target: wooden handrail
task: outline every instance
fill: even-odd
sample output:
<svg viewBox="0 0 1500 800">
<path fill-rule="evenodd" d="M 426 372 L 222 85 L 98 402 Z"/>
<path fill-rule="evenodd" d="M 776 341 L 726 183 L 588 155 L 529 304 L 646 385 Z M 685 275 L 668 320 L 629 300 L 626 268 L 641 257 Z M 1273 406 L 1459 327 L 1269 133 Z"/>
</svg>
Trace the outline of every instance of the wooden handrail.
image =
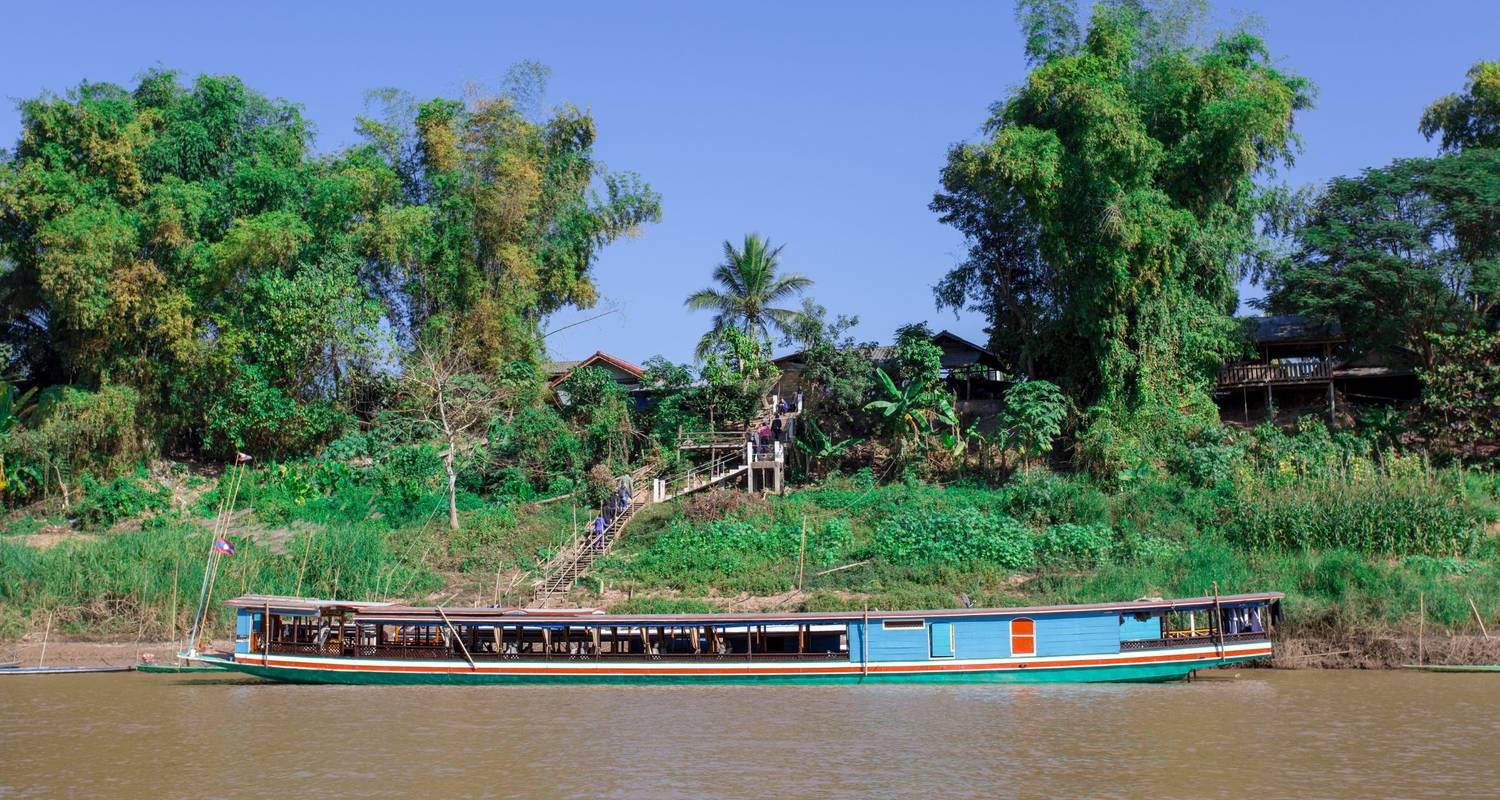
<svg viewBox="0 0 1500 800">
<path fill-rule="evenodd" d="M 1226 365 L 1221 369 L 1218 382 L 1221 386 L 1258 385 L 1331 379 L 1333 363 L 1331 359 L 1319 359 L 1314 361 L 1287 362 L 1271 364 L 1263 363 L 1246 363 Z"/>
</svg>

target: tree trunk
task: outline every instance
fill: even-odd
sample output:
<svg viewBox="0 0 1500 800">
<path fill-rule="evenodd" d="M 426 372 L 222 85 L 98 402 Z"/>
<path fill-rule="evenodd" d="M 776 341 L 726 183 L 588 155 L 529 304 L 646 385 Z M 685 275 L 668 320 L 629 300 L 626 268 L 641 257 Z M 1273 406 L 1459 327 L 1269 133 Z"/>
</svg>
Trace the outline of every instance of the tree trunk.
<svg viewBox="0 0 1500 800">
<path fill-rule="evenodd" d="M 445 388 L 440 381 L 436 384 L 439 416 L 448 449 L 444 455 L 444 464 L 448 485 L 449 529 L 456 531 L 460 529 L 456 506 L 456 472 L 454 466 L 456 447 L 454 427 L 449 420 L 446 404 Z"/>
<path fill-rule="evenodd" d="M 460 527 L 456 506 L 456 472 L 454 468 L 454 458 L 453 454 L 454 444 L 450 437 L 448 451 L 445 457 L 445 468 L 447 476 L 448 492 L 448 508 L 450 529 L 457 531 Z"/>
</svg>

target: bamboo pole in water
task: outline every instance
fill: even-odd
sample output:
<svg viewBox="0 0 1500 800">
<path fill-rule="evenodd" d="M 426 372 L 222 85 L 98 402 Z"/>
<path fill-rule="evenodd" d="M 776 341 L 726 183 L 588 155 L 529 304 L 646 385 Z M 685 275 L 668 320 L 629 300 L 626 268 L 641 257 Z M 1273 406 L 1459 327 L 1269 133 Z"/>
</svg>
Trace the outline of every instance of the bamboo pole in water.
<svg viewBox="0 0 1500 800">
<path fill-rule="evenodd" d="M 807 532 L 807 516 L 804 514 L 802 522 L 801 541 L 799 548 L 799 562 L 797 588 L 799 592 L 803 589 L 806 538 Z"/>
<path fill-rule="evenodd" d="M 1418 644 L 1419 648 L 1418 663 L 1420 665 L 1424 663 L 1424 647 L 1425 619 L 1425 597 L 1424 593 L 1419 592 L 1419 635 Z"/>
<path fill-rule="evenodd" d="M 53 616 L 53 612 L 49 610 L 38 664 L 38 669 L 44 666 L 46 652 Z"/>
<path fill-rule="evenodd" d="M 299 572 L 296 587 L 294 591 L 294 596 L 300 596 L 300 588 L 302 584 L 305 572 L 305 569 L 310 551 L 313 536 L 315 535 L 315 529 L 309 532 L 304 549 L 304 555 L 299 568 Z"/>
<path fill-rule="evenodd" d="M 175 641 L 175 636 L 176 618 L 180 563 L 182 551 L 178 550 L 175 555 L 174 562 L 174 568 L 171 597 L 169 607 L 169 634 L 168 641 Z"/>
<path fill-rule="evenodd" d="M 1486 627 L 1482 618 L 1472 597 L 1467 597 L 1468 601 L 1479 625 L 1483 636 L 1485 639 L 1489 639 Z"/>
</svg>

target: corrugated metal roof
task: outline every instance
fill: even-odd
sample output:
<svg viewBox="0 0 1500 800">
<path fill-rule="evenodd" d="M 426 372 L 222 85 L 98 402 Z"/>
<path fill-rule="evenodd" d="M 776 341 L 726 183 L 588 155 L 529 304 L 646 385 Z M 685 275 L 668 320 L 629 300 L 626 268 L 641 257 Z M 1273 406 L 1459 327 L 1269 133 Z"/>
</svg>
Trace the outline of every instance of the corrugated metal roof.
<svg viewBox="0 0 1500 800">
<path fill-rule="evenodd" d="M 682 614 L 605 614 L 595 609 L 563 609 L 557 610 L 465 607 L 443 608 L 441 615 L 436 607 L 415 607 L 384 603 L 368 603 L 250 595 L 229 601 L 229 606 L 254 609 L 269 605 L 276 610 L 311 611 L 327 606 L 355 608 L 355 619 L 372 622 L 389 620 L 442 622 L 442 613 L 451 619 L 470 622 L 501 621 L 512 624 L 519 622 L 585 622 L 598 625 L 664 624 L 668 625 L 797 623 L 824 622 L 847 622 L 862 619 L 866 611 L 824 612 Z M 1137 613 L 1141 611 L 1212 607 L 1216 600 L 1212 595 L 1203 597 L 1106 603 L 1023 607 L 955 609 L 900 611 L 868 611 L 870 620 L 954 617 L 1041 615 L 1088 611 L 1111 611 Z M 1283 599 L 1282 592 L 1220 595 L 1217 600 L 1222 606 Z"/>
</svg>

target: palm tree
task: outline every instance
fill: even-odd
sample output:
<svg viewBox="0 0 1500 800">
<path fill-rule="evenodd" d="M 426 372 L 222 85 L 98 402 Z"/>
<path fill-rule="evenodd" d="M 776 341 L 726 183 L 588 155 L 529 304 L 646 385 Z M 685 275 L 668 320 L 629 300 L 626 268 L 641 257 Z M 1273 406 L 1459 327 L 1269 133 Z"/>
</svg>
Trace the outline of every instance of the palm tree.
<svg viewBox="0 0 1500 800">
<path fill-rule="evenodd" d="M 772 247 L 767 239 L 753 233 L 745 236 L 743 246 L 738 249 L 728 240 L 723 243 L 724 261 L 713 270 L 719 288 L 707 288 L 691 294 L 684 303 L 691 309 L 716 311 L 712 328 L 699 343 L 697 353 L 699 358 L 706 356 L 726 328 L 735 327 L 763 341 L 769 341 L 770 327 L 786 334 L 801 312 L 771 305 L 811 286 L 812 280 L 800 274 L 792 273 L 778 275 L 779 257 L 783 246 Z"/>
</svg>

